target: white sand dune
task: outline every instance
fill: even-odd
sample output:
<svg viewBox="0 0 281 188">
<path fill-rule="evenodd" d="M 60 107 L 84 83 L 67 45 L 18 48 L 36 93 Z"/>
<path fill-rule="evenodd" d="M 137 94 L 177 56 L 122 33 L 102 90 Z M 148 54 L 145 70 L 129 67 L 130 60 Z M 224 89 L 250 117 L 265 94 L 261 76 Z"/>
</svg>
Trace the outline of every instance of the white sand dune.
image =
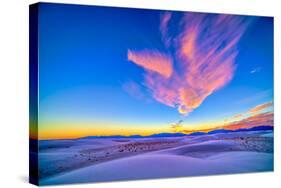
<svg viewBox="0 0 281 188">
<path fill-rule="evenodd" d="M 272 154 L 252 152 L 228 152 L 226 153 L 222 153 L 205 159 L 201 159 L 183 156 L 168 154 L 147 154 L 115 160 L 108 162 L 83 168 L 67 173 L 43 180 L 39 183 L 44 184 L 52 184 L 86 182 L 93 181 L 91 182 L 109 181 L 120 180 L 137 179 L 158 178 L 184 176 L 211 175 L 212 174 L 239 173 L 257 171 L 267 171 L 272 170 L 272 162 L 273 156 Z"/>
<path fill-rule="evenodd" d="M 219 152 L 233 151 L 238 150 L 238 151 L 242 149 L 240 145 L 236 142 L 231 140 L 213 140 L 209 141 L 204 141 L 199 143 L 183 145 L 183 146 L 173 148 L 162 151 L 160 151 L 158 152 L 165 153 L 180 155 L 185 155 L 190 156 L 197 155 L 197 157 L 200 157 L 196 154 L 202 154 L 202 158 L 206 157 L 209 154 L 211 154 Z"/>
<path fill-rule="evenodd" d="M 135 144 L 134 147 L 139 149 L 145 146 L 154 147 L 148 151 L 139 150 L 136 152 L 122 150 L 125 148 L 124 141 L 114 141 L 106 139 L 84 140 L 80 141 L 69 148 L 49 148 L 39 156 L 41 164 L 51 169 L 56 169 L 60 166 L 67 166 L 85 161 L 93 152 L 98 158 L 100 154 L 110 152 L 109 158 L 99 163 L 90 162 L 80 168 L 72 168 L 41 179 L 39 184 L 44 185 L 74 183 L 126 180 L 156 178 L 173 177 L 192 176 L 235 173 L 273 171 L 273 143 L 272 132 L 254 132 L 250 133 L 220 134 L 181 138 L 157 139 L 130 139 L 125 142 Z M 176 141 L 170 148 L 169 144 L 172 141 Z M 64 142 L 62 146 L 67 146 Z M 71 156 L 75 153 L 76 157 Z M 81 156 L 82 153 L 87 156 Z M 79 156 L 76 152 L 80 152 Z M 104 156 L 100 156 L 102 160 Z M 122 151 L 120 154 L 120 147 Z"/>
</svg>

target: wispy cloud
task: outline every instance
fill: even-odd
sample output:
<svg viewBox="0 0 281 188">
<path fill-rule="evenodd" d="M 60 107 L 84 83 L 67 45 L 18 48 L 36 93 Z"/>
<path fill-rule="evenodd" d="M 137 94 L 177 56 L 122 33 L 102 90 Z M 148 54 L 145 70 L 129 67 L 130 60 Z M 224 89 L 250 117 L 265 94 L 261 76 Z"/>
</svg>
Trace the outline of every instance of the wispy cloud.
<svg viewBox="0 0 281 188">
<path fill-rule="evenodd" d="M 233 115 L 233 119 L 238 119 L 244 116 L 242 114 L 238 114 L 234 116 Z"/>
<path fill-rule="evenodd" d="M 171 20 L 173 16 L 170 12 L 161 16 L 160 27 L 160 31 L 164 43 L 167 48 L 165 53 L 154 49 L 139 51 L 128 50 L 128 59 L 137 65 L 141 66 L 146 71 L 145 78 L 145 85 L 151 91 L 153 98 L 159 102 L 172 107 L 177 108 L 180 114 L 186 115 L 201 105 L 204 100 L 211 94 L 229 83 L 234 75 L 235 67 L 235 59 L 238 53 L 237 45 L 241 37 L 245 31 L 249 22 L 245 17 L 226 15 L 213 15 L 194 13 L 188 13 L 183 15 L 177 25 L 172 25 L 173 28 L 180 27 L 181 29 L 179 33 L 175 35 L 169 35 L 168 29 L 171 27 Z"/>
<path fill-rule="evenodd" d="M 257 73 L 261 71 L 261 67 L 258 67 L 253 69 L 249 72 L 252 74 L 253 74 Z"/>
<path fill-rule="evenodd" d="M 258 105 L 255 107 L 249 110 L 249 113 L 254 114 L 262 112 L 264 110 L 268 109 L 268 108 L 273 106 L 273 102 L 266 102 L 266 103 L 259 105 Z"/>
<path fill-rule="evenodd" d="M 237 114 L 227 119 L 226 119 L 222 122 L 216 123 L 211 126 L 208 127 L 203 129 L 188 129 L 183 125 L 182 129 L 181 127 L 181 132 L 187 133 L 198 132 L 198 131 L 203 132 L 207 132 L 218 129 L 225 129 L 234 130 L 244 128 L 249 128 L 259 126 L 273 126 L 274 116 L 272 107 L 274 103 L 270 102 L 266 102 L 266 103 L 261 104 L 254 107 L 246 111 L 245 113 Z"/>
<path fill-rule="evenodd" d="M 244 113 L 242 114 L 238 114 L 229 119 L 228 120 L 224 126 L 224 128 L 229 129 L 248 128 L 255 127 L 253 126 L 268 125 L 273 126 L 273 111 L 272 106 L 273 108 L 273 102 L 271 101 L 264 103 L 256 106 L 250 109 Z"/>
<path fill-rule="evenodd" d="M 179 120 L 178 122 L 172 124 L 171 127 L 174 133 L 175 132 L 181 132 L 183 128 L 182 122 L 183 124 L 183 120 Z"/>
<path fill-rule="evenodd" d="M 172 66 L 172 62 L 171 58 L 167 55 L 158 51 L 155 50 L 153 51 L 146 50 L 140 51 L 135 52 L 137 51 L 128 50 L 128 60 L 129 60 L 149 71 L 157 73 L 166 78 L 169 78 L 171 75 L 173 70 Z"/>
<path fill-rule="evenodd" d="M 171 38 L 168 34 L 168 26 L 170 19 L 171 21 L 172 13 L 166 12 L 168 13 L 166 13 L 162 15 L 161 14 L 160 26 L 159 28 L 162 36 L 162 40 L 167 48 L 168 47 L 169 47 L 171 43 Z"/>
<path fill-rule="evenodd" d="M 239 114 L 237 114 L 225 120 L 225 122 L 230 122 L 239 121 L 239 120 L 247 118 L 251 116 L 263 113 L 266 113 L 272 111 L 273 103 L 274 102 L 271 101 L 255 106 L 247 111 L 243 113 Z"/>
<path fill-rule="evenodd" d="M 249 128 L 257 126 L 262 126 L 266 125 L 269 126 L 273 126 L 273 112 L 265 112 L 267 113 L 262 113 L 251 116 L 246 118 L 239 121 L 230 122 L 230 123 L 224 126 L 225 129 L 229 129 L 233 130 L 243 128 Z"/>
</svg>

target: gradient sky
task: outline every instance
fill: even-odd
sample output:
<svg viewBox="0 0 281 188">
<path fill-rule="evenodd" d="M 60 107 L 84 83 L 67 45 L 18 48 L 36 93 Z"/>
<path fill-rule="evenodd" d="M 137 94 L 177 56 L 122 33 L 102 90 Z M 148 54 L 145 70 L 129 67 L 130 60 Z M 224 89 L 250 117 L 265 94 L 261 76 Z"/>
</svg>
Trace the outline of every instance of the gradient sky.
<svg viewBox="0 0 281 188">
<path fill-rule="evenodd" d="M 94 135 L 140 134 L 145 135 L 154 133 L 175 131 L 171 125 L 177 125 L 183 132 L 216 128 L 223 125 L 234 128 L 247 127 L 247 118 L 262 115 L 264 122 L 272 122 L 273 100 L 273 18 L 267 17 L 235 16 L 221 16 L 213 14 L 205 14 L 133 9 L 86 6 L 49 4 L 42 3 L 39 9 L 39 139 L 66 138 L 74 138 L 83 136 Z M 217 60 L 214 68 L 208 68 L 213 60 Z M 195 66 L 201 61 L 203 67 L 197 70 Z M 215 46 L 217 50 L 207 55 Z M 267 119 L 266 113 L 272 116 Z M 184 120 L 179 125 L 178 120 Z M 172 94 L 168 98 L 166 93 Z M 257 111 L 253 112 L 257 106 Z"/>
</svg>

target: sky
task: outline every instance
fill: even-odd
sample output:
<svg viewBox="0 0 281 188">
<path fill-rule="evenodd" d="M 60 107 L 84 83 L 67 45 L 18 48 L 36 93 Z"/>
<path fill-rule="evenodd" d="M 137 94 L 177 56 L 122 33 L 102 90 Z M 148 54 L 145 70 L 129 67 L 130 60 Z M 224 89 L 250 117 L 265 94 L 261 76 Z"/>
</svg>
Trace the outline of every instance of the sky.
<svg viewBox="0 0 281 188">
<path fill-rule="evenodd" d="M 163 132 L 183 132 L 206 131 L 221 128 L 231 129 L 246 128 L 262 125 L 273 125 L 273 18 L 266 17 L 227 15 L 120 8 L 53 4 L 42 3 L 39 8 L 39 133 L 39 139 L 52 139 L 75 138 L 98 135 L 131 135 L 135 134 L 146 135 Z"/>
</svg>

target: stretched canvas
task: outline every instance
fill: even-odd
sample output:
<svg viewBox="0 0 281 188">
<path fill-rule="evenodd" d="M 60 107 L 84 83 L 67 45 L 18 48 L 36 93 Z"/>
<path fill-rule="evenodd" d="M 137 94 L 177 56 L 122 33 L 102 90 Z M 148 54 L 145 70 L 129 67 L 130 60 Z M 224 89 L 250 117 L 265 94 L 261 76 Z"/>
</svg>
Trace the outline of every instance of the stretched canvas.
<svg viewBox="0 0 281 188">
<path fill-rule="evenodd" d="M 45 3 L 38 3 L 30 6 L 30 183 L 44 185 L 146 179 L 273 171 L 273 123 L 273 17 L 157 10 Z"/>
</svg>

